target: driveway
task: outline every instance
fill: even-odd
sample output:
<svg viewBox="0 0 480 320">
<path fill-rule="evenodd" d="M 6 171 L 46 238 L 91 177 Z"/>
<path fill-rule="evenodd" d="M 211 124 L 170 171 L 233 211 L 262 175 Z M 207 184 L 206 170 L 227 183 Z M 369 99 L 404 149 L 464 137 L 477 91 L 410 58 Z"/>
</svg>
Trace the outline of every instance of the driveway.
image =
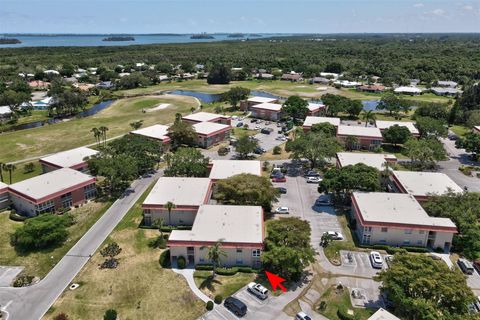
<svg viewBox="0 0 480 320">
<path fill-rule="evenodd" d="M 1 266 L 0 266 L 0 287 L 9 287 L 15 278 L 24 268 L 22 267 Z"/>
<path fill-rule="evenodd" d="M 443 145 L 449 156 L 449 160 L 443 161 L 438 162 L 439 170 L 447 175 L 462 188 L 467 187 L 468 191 L 475 192 L 480 192 L 480 179 L 475 177 L 470 177 L 466 176 L 460 171 L 458 169 L 461 165 L 474 166 L 480 166 L 480 163 L 469 160 L 468 153 L 463 149 L 457 149 L 455 146 L 455 141 L 443 138 L 439 138 Z"/>
<path fill-rule="evenodd" d="M 123 197 L 114 202 L 113 204 L 87 232 L 67 253 L 48 274 L 43 280 L 33 286 L 21 288 L 0 288 L 0 303 L 1 309 L 6 315 L 6 319 L 13 320 L 20 319 L 24 320 L 35 319 L 40 319 L 80 271 L 99 247 L 125 215 L 154 180 L 160 176 L 163 172 L 159 172 L 154 175 L 134 181 Z"/>
</svg>

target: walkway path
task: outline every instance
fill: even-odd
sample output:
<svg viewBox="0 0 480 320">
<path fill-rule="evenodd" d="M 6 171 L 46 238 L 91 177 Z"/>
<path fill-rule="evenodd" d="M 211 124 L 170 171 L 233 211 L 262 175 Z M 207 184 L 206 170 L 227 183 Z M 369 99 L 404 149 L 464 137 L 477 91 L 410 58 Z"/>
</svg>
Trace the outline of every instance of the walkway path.
<svg viewBox="0 0 480 320">
<path fill-rule="evenodd" d="M 176 273 L 181 275 L 186 279 L 189 286 L 193 293 L 199 298 L 206 303 L 207 302 L 212 300 L 206 295 L 196 286 L 193 275 L 196 269 L 192 268 L 179 269 L 177 268 L 172 268 L 172 270 Z"/>
<path fill-rule="evenodd" d="M 51 306 L 80 271 L 99 247 L 154 180 L 162 175 L 163 170 L 151 176 L 134 181 L 122 198 L 118 199 L 56 265 L 43 280 L 33 286 L 22 288 L 0 288 L 0 310 L 6 314 L 6 319 L 10 320 L 23 319 L 21 320 L 39 319 L 46 313 Z"/>
</svg>

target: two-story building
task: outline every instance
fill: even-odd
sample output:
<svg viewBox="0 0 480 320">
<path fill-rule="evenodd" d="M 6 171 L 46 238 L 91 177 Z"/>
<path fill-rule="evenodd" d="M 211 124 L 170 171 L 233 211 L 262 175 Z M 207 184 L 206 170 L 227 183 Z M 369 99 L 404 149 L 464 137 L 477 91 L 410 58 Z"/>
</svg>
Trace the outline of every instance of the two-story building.
<svg viewBox="0 0 480 320">
<path fill-rule="evenodd" d="M 221 261 L 221 266 L 249 266 L 257 268 L 261 266 L 261 255 L 264 248 L 264 220 L 262 207 L 256 206 L 202 205 L 197 212 L 193 226 L 191 230 L 173 230 L 170 235 L 167 245 L 170 250 L 170 254 L 172 265 L 174 265 L 179 257 L 184 257 L 189 265 L 208 264 L 212 262 L 208 259 L 208 248 L 221 241 L 221 249 L 227 254 Z"/>
<path fill-rule="evenodd" d="M 85 203 L 96 196 L 95 178 L 79 171 L 69 168 L 62 168 L 10 185 L 9 187 L 10 199 L 13 206 L 18 213 L 27 216 L 35 216 L 42 213 L 58 211 L 80 205 Z"/>
<path fill-rule="evenodd" d="M 306 132 L 310 130 L 313 125 L 318 124 L 324 123 L 328 123 L 332 125 L 337 129 L 341 122 L 340 118 L 334 117 L 325 117 L 311 116 L 307 116 L 303 124 L 303 130 Z"/>
<path fill-rule="evenodd" d="M 414 137 L 418 137 L 419 136 L 419 132 L 414 123 L 413 122 L 403 121 L 390 121 L 376 120 L 375 123 L 377 128 L 379 128 L 381 132 L 395 125 L 406 127 Z"/>
<path fill-rule="evenodd" d="M 209 178 L 214 182 L 222 179 L 226 179 L 239 174 L 249 174 L 261 176 L 262 174 L 261 162 L 256 160 L 212 160 L 209 165 Z"/>
<path fill-rule="evenodd" d="M 145 225 L 150 226 L 156 221 L 161 219 L 165 225 L 192 225 L 198 210 L 200 206 L 209 202 L 211 195 L 211 180 L 207 178 L 164 177 L 161 177 L 154 186 L 142 205 L 144 221 Z M 173 208 L 169 211 L 165 204 L 170 203 L 174 204 Z"/>
<path fill-rule="evenodd" d="M 193 128 L 197 135 L 197 145 L 203 148 L 209 148 L 214 145 L 226 140 L 230 138 L 231 129 L 231 125 L 222 124 L 214 122 L 201 122 L 193 124 Z"/>
<path fill-rule="evenodd" d="M 0 182 L 0 211 L 1 211 L 7 208 L 10 204 L 9 194 L 8 189 L 8 185 L 2 182 Z"/>
<path fill-rule="evenodd" d="M 222 124 L 227 125 L 231 125 L 231 117 L 213 113 L 203 112 L 197 112 L 182 117 L 182 120 L 189 123 L 193 125 L 198 123 L 205 122 L 209 122 Z"/>
<path fill-rule="evenodd" d="M 393 166 L 397 163 L 397 159 L 395 155 L 389 154 L 366 153 L 362 152 L 340 152 L 336 154 L 337 161 L 336 162 L 338 169 L 349 165 L 353 165 L 357 164 L 362 163 L 368 166 L 378 169 L 379 171 L 383 171 L 388 166 Z"/>
<path fill-rule="evenodd" d="M 363 149 L 372 150 L 376 148 L 381 146 L 383 139 L 381 132 L 378 128 L 374 127 L 357 126 L 339 125 L 337 129 L 337 138 L 346 143 L 349 136 L 355 138 L 354 143 L 349 148 L 356 149 Z"/>
<path fill-rule="evenodd" d="M 309 102 L 308 105 L 308 111 L 307 116 L 318 116 L 324 112 L 326 108 L 327 107 L 323 104 L 319 103 L 315 103 Z"/>
<path fill-rule="evenodd" d="M 281 104 L 273 103 L 263 103 L 261 104 L 257 104 L 250 107 L 251 115 L 254 118 L 262 119 L 272 121 L 277 121 L 281 119 L 282 110 L 282 106 Z"/>
<path fill-rule="evenodd" d="M 372 192 L 354 192 L 351 197 L 352 201 L 352 216 L 355 220 L 355 233 L 360 243 L 366 245 L 381 244 L 393 246 L 408 246 L 429 247 L 434 249 L 439 248 L 447 252 L 451 249 L 453 235 L 458 232 L 454 223 L 448 218 L 430 217 L 421 206 L 414 196 L 409 194 Z"/>
<path fill-rule="evenodd" d="M 168 151 L 171 139 L 168 135 L 168 128 L 170 127 L 163 125 L 158 124 L 147 127 L 141 128 L 137 130 L 132 131 L 129 133 L 145 137 L 159 142 L 163 151 Z"/>
<path fill-rule="evenodd" d="M 244 111 L 249 111 L 252 106 L 265 103 L 272 103 L 276 104 L 279 102 L 277 98 L 254 96 L 240 102 L 240 109 Z"/>
<path fill-rule="evenodd" d="M 44 157 L 40 159 L 40 163 L 42 167 L 42 171 L 45 173 L 62 168 L 69 168 L 84 172 L 88 172 L 88 165 L 85 159 L 92 156 L 98 154 L 98 151 L 85 147 L 81 147 L 79 148 L 73 149 L 61 152 Z"/>
<path fill-rule="evenodd" d="M 414 196 L 416 200 L 421 202 L 427 200 L 434 195 L 442 195 L 449 192 L 456 193 L 462 193 L 463 189 L 456 184 L 453 180 L 444 173 L 434 172 L 395 171 L 394 171 L 393 171 L 389 178 L 392 191 L 410 194 Z"/>
</svg>

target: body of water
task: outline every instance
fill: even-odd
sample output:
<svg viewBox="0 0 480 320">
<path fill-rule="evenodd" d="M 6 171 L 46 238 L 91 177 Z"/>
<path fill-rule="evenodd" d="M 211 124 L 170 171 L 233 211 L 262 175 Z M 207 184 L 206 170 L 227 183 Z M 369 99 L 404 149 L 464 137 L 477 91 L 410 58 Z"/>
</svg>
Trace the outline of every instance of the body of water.
<svg viewBox="0 0 480 320">
<path fill-rule="evenodd" d="M 75 118 L 81 118 L 91 116 L 97 113 L 106 108 L 112 104 L 114 100 L 106 100 L 96 104 L 90 108 L 75 115 L 71 117 L 63 118 L 54 118 L 43 121 L 38 121 L 17 125 L 12 127 L 7 131 L 17 131 L 21 130 L 34 128 L 43 126 L 58 123 L 67 120 Z"/>
<path fill-rule="evenodd" d="M 210 42 L 229 40 L 261 39 L 276 36 L 288 36 L 291 34 L 260 34 L 262 37 L 251 37 L 247 34 L 242 38 L 229 38 L 227 34 L 211 34 L 215 39 L 191 39 L 192 34 L 167 34 L 121 35 L 122 36 L 132 36 L 136 39 L 133 41 L 102 41 L 103 39 L 113 35 L 39 35 L 5 34 L 0 34 L 0 37 L 15 38 L 22 42 L 18 44 L 1 44 L 0 48 L 33 47 L 49 47 L 72 46 L 117 46 L 138 45 L 151 44 L 174 43 Z"/>
<path fill-rule="evenodd" d="M 198 99 L 203 103 L 211 103 L 220 101 L 222 95 L 220 94 L 205 93 L 193 91 L 183 90 L 176 90 L 168 93 L 175 95 L 177 95 L 190 96 Z M 282 97 L 276 96 L 270 93 L 262 91 L 257 91 L 253 90 L 250 92 L 252 96 L 258 96 L 265 97 L 269 98 L 282 99 Z"/>
</svg>

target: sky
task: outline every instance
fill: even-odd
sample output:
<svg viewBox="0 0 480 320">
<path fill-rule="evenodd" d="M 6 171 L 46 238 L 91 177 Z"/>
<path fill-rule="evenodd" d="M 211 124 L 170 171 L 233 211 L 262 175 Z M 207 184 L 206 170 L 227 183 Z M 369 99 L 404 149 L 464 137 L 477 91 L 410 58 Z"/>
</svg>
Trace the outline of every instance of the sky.
<svg viewBox="0 0 480 320">
<path fill-rule="evenodd" d="M 36 0 L 0 0 L 0 33 L 146 33 L 198 33 L 202 32 L 287 33 L 383 33 L 480 32 L 480 0 L 467 1 L 455 0 L 372 0 L 222 0 Z"/>
</svg>

